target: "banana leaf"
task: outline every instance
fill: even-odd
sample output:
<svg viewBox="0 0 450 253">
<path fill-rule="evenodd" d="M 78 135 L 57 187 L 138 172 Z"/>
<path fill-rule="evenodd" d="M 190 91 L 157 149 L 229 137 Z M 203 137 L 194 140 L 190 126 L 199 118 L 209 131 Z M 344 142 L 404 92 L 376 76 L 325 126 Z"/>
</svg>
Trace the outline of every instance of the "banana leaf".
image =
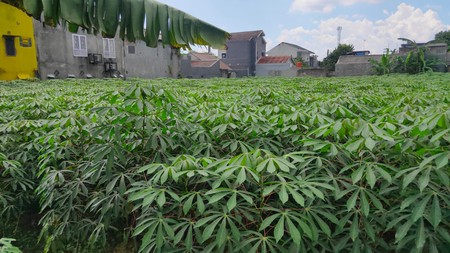
<svg viewBox="0 0 450 253">
<path fill-rule="evenodd" d="M 147 0 L 145 2 L 145 10 L 146 16 L 145 18 L 146 22 L 145 37 L 144 41 L 145 41 L 147 46 L 152 47 L 157 47 L 160 30 L 158 12 L 158 6 L 156 2 Z"/>
<path fill-rule="evenodd" d="M 104 37 L 115 37 L 120 23 L 119 35 L 122 39 L 126 39 L 131 42 L 138 40 L 144 40 L 148 46 L 156 47 L 160 36 L 164 45 L 169 44 L 174 47 L 190 48 L 188 46 L 193 44 L 204 45 L 210 45 L 214 47 L 223 47 L 230 34 L 216 27 L 198 19 L 177 9 L 153 0 L 24 0 L 20 1 L 6 1 L 10 4 L 24 10 L 35 18 L 39 20 L 43 12 L 45 23 L 54 26 L 61 24 L 65 26 L 68 23 L 69 30 L 74 31 L 81 27 L 91 32 L 101 32 Z"/>
<path fill-rule="evenodd" d="M 74 0 L 68 1 L 64 0 L 60 0 L 59 3 L 60 7 L 61 15 L 64 19 L 65 20 L 71 23 L 76 24 L 82 25 L 83 23 L 83 17 L 84 13 L 80 11 L 73 11 L 76 10 L 83 10 L 83 8 L 85 0 Z"/>
<path fill-rule="evenodd" d="M 24 9 L 25 9 L 27 13 L 31 14 L 35 19 L 40 20 L 41 14 L 43 10 L 42 0 L 24 0 L 23 3 Z"/>
</svg>

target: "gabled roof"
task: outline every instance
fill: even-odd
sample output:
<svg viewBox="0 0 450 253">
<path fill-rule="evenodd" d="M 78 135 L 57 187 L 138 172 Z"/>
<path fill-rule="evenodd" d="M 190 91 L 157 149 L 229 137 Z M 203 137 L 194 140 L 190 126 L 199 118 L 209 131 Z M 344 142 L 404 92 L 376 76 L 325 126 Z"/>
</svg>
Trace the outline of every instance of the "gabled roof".
<svg viewBox="0 0 450 253">
<path fill-rule="evenodd" d="M 227 70 L 231 71 L 233 69 L 231 68 L 225 63 L 221 60 L 220 61 L 220 69 L 223 70 Z"/>
<path fill-rule="evenodd" d="M 192 67 L 207 68 L 211 67 L 218 61 L 216 60 L 212 61 L 191 61 L 191 65 Z"/>
<path fill-rule="evenodd" d="M 232 70 L 230 67 L 216 56 L 210 53 L 199 53 L 193 51 L 189 53 L 191 57 L 191 65 L 192 67 L 201 68 L 209 68 L 213 66 L 218 62 L 219 62 L 219 68 L 222 70 Z"/>
<path fill-rule="evenodd" d="M 278 44 L 278 46 L 283 45 L 285 45 L 296 48 L 296 49 L 309 52 L 311 54 L 315 54 L 315 53 L 309 50 L 295 44 L 290 43 L 286 42 L 280 42 L 282 43 Z"/>
<path fill-rule="evenodd" d="M 286 63 L 290 61 L 292 62 L 292 57 L 290 56 L 263 56 L 265 57 L 261 57 L 258 61 L 257 64 L 277 64 Z"/>
<path fill-rule="evenodd" d="M 264 32 L 261 30 L 258 30 L 254 31 L 249 31 L 241 32 L 231 33 L 231 38 L 228 40 L 233 41 L 247 41 L 260 36 L 265 36 Z"/>
<path fill-rule="evenodd" d="M 194 58 L 196 58 L 192 60 L 207 61 L 218 60 L 218 56 L 217 58 L 215 55 L 208 53 L 202 53 L 194 52 L 190 52 L 191 57 Z"/>
</svg>

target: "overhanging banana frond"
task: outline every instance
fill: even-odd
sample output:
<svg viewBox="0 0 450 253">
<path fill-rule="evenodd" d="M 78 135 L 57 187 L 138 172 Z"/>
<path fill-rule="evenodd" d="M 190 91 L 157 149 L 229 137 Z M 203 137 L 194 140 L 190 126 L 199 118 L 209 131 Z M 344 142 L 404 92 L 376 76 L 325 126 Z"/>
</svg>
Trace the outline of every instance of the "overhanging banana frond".
<svg viewBox="0 0 450 253">
<path fill-rule="evenodd" d="M 60 21 L 69 23 L 69 27 L 71 31 L 81 27 L 90 31 L 99 32 L 105 37 L 114 37 L 120 27 L 119 34 L 121 38 L 132 42 L 136 40 L 144 40 L 149 47 L 156 47 L 160 35 L 164 44 L 169 44 L 175 47 L 188 47 L 193 44 L 200 45 L 209 45 L 216 48 L 222 48 L 230 35 L 227 32 L 177 9 L 154 0 L 16 0 L 0 0 L 24 10 L 36 19 L 41 19 L 42 15 L 46 24 L 56 26 Z"/>
</svg>

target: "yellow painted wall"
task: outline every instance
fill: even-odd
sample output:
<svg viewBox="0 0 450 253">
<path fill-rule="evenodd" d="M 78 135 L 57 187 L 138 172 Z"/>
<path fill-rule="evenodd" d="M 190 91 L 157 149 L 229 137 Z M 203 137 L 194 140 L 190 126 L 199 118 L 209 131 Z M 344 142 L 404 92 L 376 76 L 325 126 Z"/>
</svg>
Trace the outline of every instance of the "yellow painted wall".
<svg viewBox="0 0 450 253">
<path fill-rule="evenodd" d="M 10 5 L 0 2 L 0 80 L 12 80 L 22 78 L 33 78 L 37 69 L 37 59 L 33 27 L 32 18 L 27 15 L 22 11 Z M 6 41 L 5 36 L 14 36 L 14 43 L 16 51 L 16 56 L 8 56 L 6 50 Z"/>
</svg>

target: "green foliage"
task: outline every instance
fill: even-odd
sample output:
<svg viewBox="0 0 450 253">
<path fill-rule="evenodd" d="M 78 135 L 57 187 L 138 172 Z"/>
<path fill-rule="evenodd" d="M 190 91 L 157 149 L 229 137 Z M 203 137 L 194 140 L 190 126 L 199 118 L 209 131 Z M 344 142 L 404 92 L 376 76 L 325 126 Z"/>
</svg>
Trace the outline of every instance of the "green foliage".
<svg viewBox="0 0 450 253">
<path fill-rule="evenodd" d="M 448 51 L 450 51 L 450 30 L 446 31 L 441 31 L 436 34 L 435 33 L 435 38 L 433 42 L 436 43 L 446 43 L 448 47 Z"/>
<path fill-rule="evenodd" d="M 21 253 L 20 249 L 12 245 L 12 242 L 16 240 L 15 239 L 5 238 L 0 238 L 0 253 Z"/>
<path fill-rule="evenodd" d="M 416 42 L 409 39 L 403 38 L 398 39 L 404 41 L 412 47 L 408 54 L 403 58 L 399 58 L 400 64 L 404 65 L 403 66 L 403 72 L 411 74 L 415 74 L 427 72 L 432 70 L 431 65 L 435 62 L 431 58 L 426 55 L 428 49 L 424 46 L 418 46 Z"/>
<path fill-rule="evenodd" d="M 373 66 L 374 70 L 377 75 L 384 75 L 392 73 L 397 66 L 397 60 L 396 51 L 395 49 L 391 51 L 387 48 L 386 51 L 381 57 L 380 61 L 376 61 L 372 59 L 370 59 L 370 61 Z"/>
<path fill-rule="evenodd" d="M 66 24 L 70 32 L 76 32 L 80 27 L 94 33 L 99 33 L 106 37 L 114 37 L 119 27 L 119 34 L 121 38 L 129 41 L 142 40 L 150 47 L 156 47 L 160 35 L 164 44 L 179 48 L 189 48 L 189 45 L 209 45 L 220 48 L 224 46 L 229 34 L 223 30 L 172 7 L 154 0 L 66 0 L 62 1 L 42 0 L 25 0 L 11 1 L 1 0 L 22 9 L 37 20 L 41 20 L 42 14 L 46 24 L 55 26 L 61 23 Z"/>
<path fill-rule="evenodd" d="M 450 242 L 450 172 L 448 162 L 450 155 L 449 75 L 432 74 L 416 76 L 405 75 L 330 79 L 292 79 L 130 80 L 90 80 L 54 80 L 46 82 L 0 82 L 0 206 L 2 223 L 30 228 L 23 218 L 35 215 L 39 220 L 40 239 L 45 252 L 115 252 L 125 248 L 133 252 L 445 252 Z M 13 237 L 14 226 L 8 226 L 0 237 Z M 15 235 L 22 250 L 21 235 Z M 37 204 L 40 210 L 29 209 Z"/>
<path fill-rule="evenodd" d="M 325 57 L 321 63 L 321 67 L 325 68 L 325 69 L 333 71 L 335 70 L 335 66 L 338 61 L 340 56 L 345 55 L 353 51 L 354 49 L 353 45 L 345 44 L 340 44 L 337 48 L 332 51 L 327 57 Z"/>
</svg>

